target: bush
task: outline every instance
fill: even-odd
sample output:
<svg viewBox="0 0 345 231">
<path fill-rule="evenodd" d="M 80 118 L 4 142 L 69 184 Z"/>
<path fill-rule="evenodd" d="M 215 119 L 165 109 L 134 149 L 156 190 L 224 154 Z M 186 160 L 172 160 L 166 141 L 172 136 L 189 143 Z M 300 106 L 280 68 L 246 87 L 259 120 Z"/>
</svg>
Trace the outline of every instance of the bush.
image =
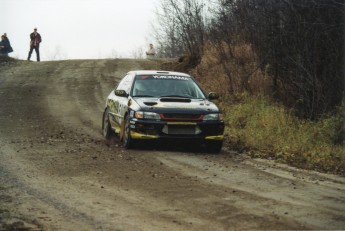
<svg viewBox="0 0 345 231">
<path fill-rule="evenodd" d="M 343 126 L 343 112 L 340 111 L 335 115 L 325 117 L 316 122 L 300 119 L 294 116 L 292 111 L 288 111 L 282 106 L 273 103 L 264 97 L 253 97 L 245 96 L 242 102 L 231 105 L 228 105 L 226 113 L 226 133 L 229 138 L 228 143 L 232 149 L 243 152 L 248 152 L 254 157 L 262 157 L 274 159 L 298 167 L 326 172 L 335 173 L 345 175 L 345 147 L 340 143 L 336 144 L 337 135 Z"/>
<path fill-rule="evenodd" d="M 253 157 L 269 158 L 301 168 L 345 175 L 345 151 L 344 147 L 345 129 L 344 125 L 345 111 L 344 106 L 330 115 L 325 114 L 316 120 L 310 120 L 295 116 L 296 112 L 292 109 L 288 109 L 281 103 L 272 100 L 272 96 L 269 92 L 273 85 L 267 71 L 260 69 L 255 61 L 255 54 L 249 45 L 242 44 L 232 48 L 232 57 L 225 62 L 218 57 L 217 50 L 208 44 L 200 63 L 197 67 L 189 71 L 201 84 L 206 91 L 217 91 L 221 96 L 217 103 L 225 114 L 226 130 L 225 134 L 227 138 L 225 144 L 235 151 L 248 153 Z"/>
</svg>

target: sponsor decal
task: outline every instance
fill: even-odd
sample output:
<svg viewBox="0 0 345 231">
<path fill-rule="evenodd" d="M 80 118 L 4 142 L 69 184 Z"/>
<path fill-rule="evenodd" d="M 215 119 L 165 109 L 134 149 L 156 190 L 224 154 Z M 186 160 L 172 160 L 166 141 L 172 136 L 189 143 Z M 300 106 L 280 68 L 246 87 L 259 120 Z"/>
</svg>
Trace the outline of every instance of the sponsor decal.
<svg viewBox="0 0 345 231">
<path fill-rule="evenodd" d="M 189 80 L 189 78 L 187 77 L 182 76 L 166 75 L 153 75 L 153 78 L 156 79 L 168 79 L 183 80 Z"/>
</svg>

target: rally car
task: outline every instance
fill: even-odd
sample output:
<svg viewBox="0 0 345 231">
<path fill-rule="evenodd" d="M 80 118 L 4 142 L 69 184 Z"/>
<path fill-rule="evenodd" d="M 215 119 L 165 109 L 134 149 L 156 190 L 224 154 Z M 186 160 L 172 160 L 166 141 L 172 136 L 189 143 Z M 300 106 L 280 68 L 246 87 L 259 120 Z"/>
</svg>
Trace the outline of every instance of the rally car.
<svg viewBox="0 0 345 231">
<path fill-rule="evenodd" d="M 111 92 L 107 98 L 103 115 L 102 124 L 103 135 L 106 139 L 110 139 L 116 133 L 125 148 L 131 148 L 139 140 L 155 140 L 170 139 L 172 142 L 180 140 L 187 141 L 197 141 L 210 152 L 219 152 L 222 148 L 224 128 L 224 123 L 221 112 L 218 108 L 211 100 L 217 99 L 218 95 L 211 91 L 207 96 L 192 76 L 184 73 L 163 71 L 130 71 L 119 83 L 115 89 Z"/>
</svg>

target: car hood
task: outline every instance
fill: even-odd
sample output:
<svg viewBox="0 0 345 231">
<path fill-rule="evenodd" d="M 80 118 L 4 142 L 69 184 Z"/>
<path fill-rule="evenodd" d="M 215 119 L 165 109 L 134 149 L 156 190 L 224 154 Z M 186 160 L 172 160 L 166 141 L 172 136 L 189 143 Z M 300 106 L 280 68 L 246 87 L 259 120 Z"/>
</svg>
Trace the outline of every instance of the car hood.
<svg viewBox="0 0 345 231">
<path fill-rule="evenodd" d="M 167 97 L 162 98 L 135 98 L 133 99 L 143 111 L 152 111 L 157 113 L 172 112 L 180 112 L 187 113 L 185 112 L 194 113 L 202 113 L 202 114 L 206 113 L 219 112 L 218 107 L 212 102 L 208 100 L 204 99 L 195 99 L 183 98 Z"/>
</svg>

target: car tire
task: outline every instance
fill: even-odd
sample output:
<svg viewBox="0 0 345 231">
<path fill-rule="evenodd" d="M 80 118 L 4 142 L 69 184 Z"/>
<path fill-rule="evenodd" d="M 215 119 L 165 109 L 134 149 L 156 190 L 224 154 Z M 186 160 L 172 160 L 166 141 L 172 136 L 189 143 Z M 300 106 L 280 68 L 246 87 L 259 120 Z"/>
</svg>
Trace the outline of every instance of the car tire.
<svg viewBox="0 0 345 231">
<path fill-rule="evenodd" d="M 215 140 L 217 141 L 207 141 L 206 144 L 206 148 L 207 152 L 212 153 L 219 153 L 221 151 L 223 143 L 223 141 Z"/>
<path fill-rule="evenodd" d="M 123 138 L 122 143 L 124 148 L 129 149 L 133 147 L 133 143 L 134 143 L 133 139 L 131 138 L 130 131 L 130 119 L 128 115 L 127 115 L 125 119 L 125 121 L 123 133 Z"/>
<path fill-rule="evenodd" d="M 114 135 L 114 131 L 111 128 L 110 122 L 109 119 L 109 111 L 110 110 L 106 109 L 103 114 L 102 125 L 102 131 L 103 137 L 107 139 L 107 140 L 111 139 Z"/>
</svg>

